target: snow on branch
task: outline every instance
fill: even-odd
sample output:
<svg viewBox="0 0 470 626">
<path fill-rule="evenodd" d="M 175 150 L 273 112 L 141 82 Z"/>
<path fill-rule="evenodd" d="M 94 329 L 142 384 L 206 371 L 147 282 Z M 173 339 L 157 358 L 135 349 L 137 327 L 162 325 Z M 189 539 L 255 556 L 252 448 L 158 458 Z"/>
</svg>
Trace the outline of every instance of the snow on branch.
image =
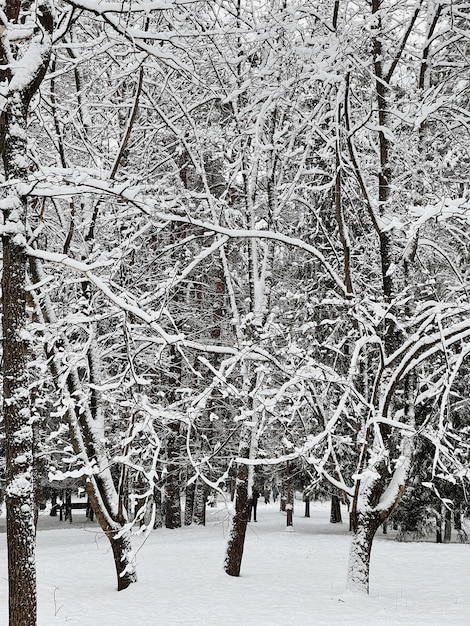
<svg viewBox="0 0 470 626">
<path fill-rule="evenodd" d="M 76 272 L 84 275 L 90 283 L 94 285 L 113 304 L 122 310 L 132 314 L 143 321 L 147 324 L 160 335 L 164 342 L 169 344 L 179 342 L 184 340 L 184 336 L 180 334 L 174 335 L 167 333 L 155 319 L 155 317 L 142 310 L 133 299 L 128 294 L 124 297 L 115 294 L 103 280 L 94 274 L 90 265 L 73 259 L 63 254 L 53 253 L 28 247 L 27 254 L 32 257 L 42 260 L 62 265 Z"/>
<path fill-rule="evenodd" d="M 136 28 L 129 25 L 128 19 L 131 14 L 145 15 L 157 11 L 170 11 L 178 6 L 190 4 L 195 0 L 173 0 L 169 1 L 157 0 L 142 3 L 136 2 L 104 2 L 100 0 L 65 0 L 71 5 L 82 11 L 87 11 L 102 18 L 107 23 L 118 33 L 131 42 L 134 47 L 160 60 L 173 69 L 182 70 L 188 73 L 193 73 L 189 67 L 185 67 L 181 60 L 169 52 L 161 48 L 161 42 L 171 41 L 172 45 L 176 47 L 184 47 L 177 42 L 181 35 L 172 31 L 153 33 L 149 30 Z M 151 39 L 157 41 L 159 45 L 152 45 L 148 43 Z"/>
<path fill-rule="evenodd" d="M 393 510 L 399 501 L 404 490 L 411 464 L 412 452 L 412 447 L 410 437 L 405 434 L 404 441 L 404 445 L 402 445 L 402 453 L 396 462 L 395 469 L 389 484 L 383 493 L 378 504 L 374 509 L 380 512 Z"/>
<path fill-rule="evenodd" d="M 318 248 L 300 239 L 273 230 L 251 229 L 239 229 L 222 226 L 219 224 L 193 218 L 186 212 L 179 213 L 156 210 L 155 201 L 165 205 L 165 198 L 142 198 L 145 191 L 141 186 L 133 184 L 130 180 L 116 183 L 97 178 L 90 174 L 90 170 L 77 171 L 60 168 L 43 168 L 43 173 L 48 180 L 44 181 L 35 180 L 21 185 L 19 192 L 23 195 L 33 195 L 37 197 L 70 197 L 76 194 L 89 193 L 104 193 L 121 198 L 132 204 L 151 219 L 157 219 L 167 223 L 171 222 L 190 225 L 201 228 L 203 231 L 215 233 L 233 239 L 262 239 L 279 243 L 300 249 L 313 256 L 319 261 L 342 294 L 350 297 L 347 287 L 340 276 Z"/>
<path fill-rule="evenodd" d="M 233 239 L 264 239 L 300 249 L 313 256 L 319 261 L 342 294 L 350 297 L 347 287 L 340 276 L 318 248 L 300 239 L 276 231 L 256 229 L 239 229 L 226 227 L 219 224 L 193 218 L 185 212 L 179 213 L 156 210 L 155 202 L 166 203 L 164 198 L 154 199 L 142 198 L 143 189 L 139 186 L 134 185 L 129 181 L 117 183 L 94 178 L 84 171 L 79 173 L 58 168 L 51 168 L 47 171 L 51 176 L 62 179 L 65 184 L 59 185 L 39 181 L 24 185 L 23 194 L 41 197 L 67 197 L 81 193 L 106 193 L 110 195 L 119 197 L 129 202 L 150 218 L 164 221 L 190 225 L 200 228 L 204 231 L 215 233 Z"/>
<path fill-rule="evenodd" d="M 207 353 L 228 354 L 236 356 L 242 355 L 250 360 L 275 361 L 268 352 L 257 346 L 251 346 L 241 351 L 237 347 L 207 344 L 189 340 L 182 334 L 168 334 L 157 321 L 156 316 L 142 309 L 132 295 L 127 290 L 124 296 L 116 295 L 106 282 L 95 274 L 93 270 L 104 265 L 101 261 L 99 264 L 88 264 L 73 259 L 64 254 L 54 253 L 27 247 L 27 253 L 30 257 L 60 265 L 85 276 L 88 281 L 92 284 L 117 308 L 133 315 L 149 326 L 158 336 L 157 343 L 170 344 L 180 344 L 188 348 Z M 150 341 L 147 336 L 144 341 Z M 109 261 L 106 265 L 113 262 Z"/>
<path fill-rule="evenodd" d="M 412 337 L 408 342 L 387 359 L 386 366 L 392 373 L 381 399 L 380 414 L 386 416 L 395 390 L 400 381 L 410 372 L 423 362 L 427 361 L 437 353 L 444 352 L 450 347 L 470 338 L 470 319 L 467 318 L 453 324 L 446 328 L 441 328 L 437 331 L 427 334 L 423 333 Z"/>
<path fill-rule="evenodd" d="M 418 206 L 410 207 L 410 213 L 415 219 L 411 225 L 411 235 L 414 236 L 420 227 L 430 220 L 435 220 L 438 222 L 443 222 L 453 218 L 463 221 L 470 225 L 470 203 L 468 199 L 464 198 L 443 198 L 439 203 L 422 206 Z"/>
</svg>

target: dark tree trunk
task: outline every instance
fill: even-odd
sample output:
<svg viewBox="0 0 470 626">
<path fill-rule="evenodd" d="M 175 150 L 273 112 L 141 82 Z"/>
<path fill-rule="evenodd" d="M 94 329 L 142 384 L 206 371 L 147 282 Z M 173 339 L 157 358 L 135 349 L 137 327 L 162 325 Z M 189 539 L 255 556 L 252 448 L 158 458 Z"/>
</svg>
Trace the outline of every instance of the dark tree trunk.
<svg viewBox="0 0 470 626">
<path fill-rule="evenodd" d="M 181 507 L 180 496 L 179 473 L 179 465 L 178 461 L 179 457 L 179 422 L 175 422 L 168 425 L 167 432 L 167 443 L 166 447 L 167 461 L 167 470 L 165 482 L 165 528 L 172 529 L 181 527 Z"/>
<path fill-rule="evenodd" d="M 155 508 L 155 512 L 154 523 L 153 525 L 154 529 L 161 528 L 163 527 L 163 520 L 164 516 L 163 513 L 163 509 L 162 494 L 159 488 L 155 487 L 153 493 L 154 502 Z"/>
<path fill-rule="evenodd" d="M 4 179 L 9 195 L 2 198 L 4 227 L 2 238 L 3 248 L 2 296 L 3 364 L 3 413 L 5 433 L 6 479 L 6 507 L 9 595 L 9 626 L 35 626 L 37 614 L 35 554 L 35 521 L 34 444 L 29 391 L 26 298 L 26 233 L 27 197 L 18 195 L 18 183 L 28 180 L 27 141 L 27 119 L 30 100 L 41 84 L 49 62 L 53 20 L 49 6 L 24 4 L 15 0 L 8 0 L 3 6 L 3 31 L 8 31 L 10 25 L 18 22 L 20 10 L 23 10 L 22 20 L 37 24 L 41 32 L 34 36 L 34 63 L 22 80 L 10 83 L 13 74 L 10 63 L 15 62 L 18 49 L 15 45 L 11 46 L 7 36 L 1 38 L 0 47 L 1 70 L 0 77 L 6 97 L 0 118 L 0 143 L 5 175 Z M 27 34 L 20 52 L 28 55 Z"/>
<path fill-rule="evenodd" d="M 443 543 L 444 536 L 445 532 L 445 509 L 441 503 L 440 510 L 436 510 L 435 516 L 436 522 L 436 543 Z"/>
<path fill-rule="evenodd" d="M 87 502 L 86 511 L 86 518 L 90 520 L 91 522 L 94 521 L 94 512 L 90 502 L 88 498 Z"/>
<path fill-rule="evenodd" d="M 254 491 L 254 467 L 249 468 L 242 463 L 238 463 L 237 470 L 235 508 L 235 514 L 232 520 L 226 554 L 224 568 L 227 574 L 234 576 L 239 576 L 241 568 L 247 526 L 250 513 L 250 506 L 252 502 L 250 490 Z M 255 394 L 259 375 L 252 371 L 251 364 L 244 364 L 243 369 L 243 384 L 246 392 L 245 401 L 245 409 L 249 411 L 250 419 L 246 416 L 240 433 L 239 454 L 239 459 L 254 459 L 257 453 L 258 445 L 258 435 L 257 430 L 259 417 L 256 409 Z M 253 326 L 249 333 L 252 339 L 258 332 Z M 255 302 L 252 296 L 251 303 Z"/>
<path fill-rule="evenodd" d="M 180 440 L 179 436 L 180 430 L 180 423 L 177 421 L 169 421 L 166 426 L 166 445 L 165 449 L 166 457 L 166 471 L 164 475 L 164 510 L 165 528 L 172 529 L 181 527 L 181 516 L 180 483 L 179 477 L 180 467 Z M 168 403 L 171 404 L 178 401 L 176 389 L 180 387 L 182 383 L 182 375 L 183 369 L 182 358 L 176 347 L 172 345 L 169 349 L 170 355 L 170 363 L 168 371 L 168 389 L 166 394 Z M 174 296 L 174 303 L 178 301 L 179 295 L 177 292 Z M 182 233 L 175 232 L 176 240 L 183 234 Z"/>
<path fill-rule="evenodd" d="M 33 433 L 30 421 L 30 414 L 27 373 L 27 346 L 23 336 L 26 325 L 25 282 L 26 260 L 24 246 L 15 242 L 12 236 L 3 236 L 3 264 L 2 287 L 3 313 L 3 409 L 6 445 L 6 494 L 9 600 L 9 622 L 11 626 L 34 626 L 36 622 L 35 524 L 34 516 L 35 500 L 35 490 L 33 476 Z M 20 201 L 24 216 L 26 202 L 23 197 Z"/>
<path fill-rule="evenodd" d="M 286 518 L 286 523 L 287 527 L 292 527 L 293 525 L 293 505 L 289 503 L 286 506 L 287 515 Z"/>
<path fill-rule="evenodd" d="M 468 536 L 462 524 L 462 520 L 463 514 L 462 509 L 462 505 L 458 505 L 454 510 L 454 527 L 457 533 L 457 536 L 460 542 L 464 543 L 468 541 Z"/>
<path fill-rule="evenodd" d="M 286 519 L 286 523 L 287 527 L 293 526 L 294 495 L 294 491 L 292 485 L 290 469 L 290 464 L 287 460 L 286 477 L 286 501 L 285 508 L 287 515 Z"/>
<path fill-rule="evenodd" d="M 193 522 L 198 525 L 205 525 L 206 519 L 206 507 L 207 489 L 205 484 L 202 480 L 198 479 L 195 489 L 195 497 L 193 515 Z"/>
<path fill-rule="evenodd" d="M 118 585 L 117 587 L 118 591 L 124 590 L 137 580 L 134 568 L 133 567 L 129 568 L 129 562 L 133 560 L 130 556 L 132 552 L 132 549 L 128 533 L 124 534 L 118 532 L 108 537 L 111 544 L 117 576 Z M 129 557 L 124 560 L 123 556 Z"/>
<path fill-rule="evenodd" d="M 338 495 L 332 493 L 331 500 L 330 519 L 330 523 L 342 523 L 341 506 L 340 499 Z"/>
<path fill-rule="evenodd" d="M 307 518 L 310 518 L 310 499 L 306 494 L 305 497 L 305 515 L 303 515 Z"/>
<path fill-rule="evenodd" d="M 57 516 L 57 495 L 54 491 L 51 496 L 51 505 L 50 516 Z"/>
<path fill-rule="evenodd" d="M 231 576 L 239 576 L 240 574 L 246 531 L 250 510 L 250 504 L 248 496 L 248 471 L 246 466 L 240 466 L 237 484 L 235 506 L 235 515 L 232 522 L 231 531 L 228 543 L 224 567 L 227 574 Z"/>
<path fill-rule="evenodd" d="M 65 493 L 65 512 L 64 521 L 69 521 L 71 524 L 73 520 L 72 517 L 72 499 L 71 492 L 72 491 L 68 490 Z"/>
<path fill-rule="evenodd" d="M 451 541 L 452 529 L 452 511 L 446 507 L 444 515 L 444 543 L 448 543 Z"/>
<path fill-rule="evenodd" d="M 194 506 L 195 498 L 195 491 L 196 485 L 193 481 L 192 483 L 186 486 L 185 493 L 185 506 L 184 521 L 184 525 L 191 525 L 193 521 Z"/>
</svg>

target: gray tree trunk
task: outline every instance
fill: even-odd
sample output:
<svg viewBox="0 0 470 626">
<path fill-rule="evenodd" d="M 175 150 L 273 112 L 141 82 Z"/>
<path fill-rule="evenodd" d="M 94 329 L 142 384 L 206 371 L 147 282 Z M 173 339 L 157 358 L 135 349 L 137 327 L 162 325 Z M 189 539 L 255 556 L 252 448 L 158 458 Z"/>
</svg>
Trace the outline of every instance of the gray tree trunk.
<svg viewBox="0 0 470 626">
<path fill-rule="evenodd" d="M 444 513 L 444 543 L 450 543 L 452 534 L 452 511 L 448 508 L 446 506 Z"/>
<path fill-rule="evenodd" d="M 194 506 L 195 500 L 195 492 L 196 486 L 195 482 L 193 482 L 185 487 L 185 506 L 184 521 L 184 525 L 191 525 L 193 521 Z"/>
<path fill-rule="evenodd" d="M 160 488 L 154 487 L 153 495 L 155 508 L 155 512 L 154 523 L 153 525 L 154 529 L 161 528 L 163 527 L 164 516 L 163 513 L 163 508 L 162 494 Z"/>
<path fill-rule="evenodd" d="M 206 519 L 206 503 L 207 491 L 205 483 L 202 480 L 198 479 L 195 489 L 194 503 L 193 518 L 193 522 L 198 525 L 205 525 Z"/>
</svg>

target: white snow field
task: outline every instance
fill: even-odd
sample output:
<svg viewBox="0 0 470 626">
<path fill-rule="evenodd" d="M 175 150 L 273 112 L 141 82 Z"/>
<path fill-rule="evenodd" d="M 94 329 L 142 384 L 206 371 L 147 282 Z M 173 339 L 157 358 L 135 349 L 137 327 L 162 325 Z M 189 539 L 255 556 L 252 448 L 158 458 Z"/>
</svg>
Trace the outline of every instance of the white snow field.
<svg viewBox="0 0 470 626">
<path fill-rule="evenodd" d="M 373 547 L 370 597 L 344 591 L 349 543 L 347 515 L 343 510 L 344 524 L 331 525 L 328 521 L 329 503 L 312 503 L 310 518 L 303 518 L 303 503 L 296 502 L 293 533 L 285 530 L 286 517 L 274 503 L 265 505 L 260 498 L 257 523 L 249 523 L 240 578 L 227 577 L 222 568 L 228 527 L 227 512 L 222 503 L 209 511 L 206 527 L 191 526 L 175 530 L 160 529 L 152 532 L 143 544 L 140 536 L 133 538 L 137 554 L 139 582 L 123 592 L 117 593 L 113 561 L 107 542 L 95 523 L 86 522 L 83 513 L 75 512 L 73 525 L 43 513 L 40 519 L 37 550 L 39 625 L 116 626 L 374 626 L 402 625 L 465 626 L 470 624 L 470 544 L 399 543 L 378 533 Z M 0 625 L 8 625 L 6 544 L 5 525 L 2 518 L 0 540 Z"/>
</svg>

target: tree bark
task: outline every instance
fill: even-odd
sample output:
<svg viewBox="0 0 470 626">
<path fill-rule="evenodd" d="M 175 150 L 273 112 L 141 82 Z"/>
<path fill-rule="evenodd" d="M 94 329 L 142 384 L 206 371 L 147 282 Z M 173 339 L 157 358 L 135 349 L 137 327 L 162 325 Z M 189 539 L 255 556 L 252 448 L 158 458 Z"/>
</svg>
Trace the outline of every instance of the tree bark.
<svg viewBox="0 0 470 626">
<path fill-rule="evenodd" d="M 186 486 L 185 493 L 185 503 L 184 526 L 191 525 L 193 521 L 193 517 L 195 498 L 195 492 L 196 486 L 195 482 L 193 482 Z"/>
<path fill-rule="evenodd" d="M 225 564 L 225 572 L 232 576 L 239 576 L 241 567 L 247 524 L 250 518 L 250 512 L 252 497 L 252 491 L 254 479 L 254 467 L 239 463 L 237 470 L 235 512 L 232 522 L 226 553 Z M 243 424 L 240 436 L 239 459 L 254 459 L 257 453 L 258 441 L 257 435 L 258 423 L 258 418 L 254 409 L 254 398 L 259 380 L 255 379 L 248 366 L 244 372 L 244 386 L 246 393 L 246 401 L 247 421 Z"/>
<path fill-rule="evenodd" d="M 35 552 L 35 532 L 34 440 L 28 376 L 28 343 L 26 301 L 26 275 L 27 261 L 25 247 L 27 199 L 19 190 L 18 184 L 28 179 L 27 142 L 27 123 L 29 103 L 42 81 L 49 62 L 53 20 L 49 5 L 42 4 L 34 9 L 17 1 L 8 0 L 4 6 L 3 31 L 9 25 L 4 22 L 17 23 L 21 9 L 25 10 L 23 18 L 38 23 L 32 38 L 21 47 L 22 59 L 28 66 L 28 77 L 15 82 L 15 62 L 20 54 L 16 47 L 11 47 L 7 36 L 2 36 L 0 46 L 1 66 L 0 81 L 7 84 L 6 99 L 0 121 L 0 142 L 8 194 L 2 201 L 4 228 L 2 236 L 3 250 L 2 294 L 3 362 L 3 404 L 6 446 L 6 503 L 10 626 L 35 626 L 37 615 Z"/>
<path fill-rule="evenodd" d="M 128 532 L 124 533 L 118 531 L 108 536 L 112 548 L 117 576 L 118 585 L 117 590 L 120 591 L 125 589 L 137 580 L 132 555 L 132 548 L 130 539 L 130 535 Z"/>
<path fill-rule="evenodd" d="M 248 471 L 246 466 L 241 464 L 237 478 L 235 513 L 232 523 L 226 554 L 224 568 L 227 574 L 231 576 L 239 576 L 241 568 L 247 524 L 249 519 L 250 509 L 250 502 L 248 496 Z"/>
<path fill-rule="evenodd" d="M 340 501 L 340 497 L 336 494 L 332 494 L 331 499 L 330 522 L 331 523 L 341 523 L 342 521 Z"/>
<path fill-rule="evenodd" d="M 166 450 L 167 470 L 165 480 L 165 527 L 171 529 L 177 528 L 181 527 L 181 507 L 180 496 L 179 473 L 179 464 L 178 460 L 180 455 L 178 438 L 179 436 L 179 422 L 172 422 L 167 425 Z"/>
<path fill-rule="evenodd" d="M 359 513 L 353 523 L 353 531 L 350 548 L 348 567 L 348 581 L 347 585 L 349 589 L 369 594 L 370 561 L 372 545 L 375 534 L 380 524 L 380 520 L 378 515 Z"/>
<path fill-rule="evenodd" d="M 196 483 L 195 492 L 195 496 L 193 516 L 193 522 L 198 525 L 205 525 L 206 519 L 206 498 L 207 492 L 205 483 L 199 479 Z"/>
<path fill-rule="evenodd" d="M 446 506 L 444 513 L 444 543 L 450 543 L 452 534 L 452 511 L 448 508 Z"/>
<path fill-rule="evenodd" d="M 310 518 L 310 500 L 309 496 L 305 495 L 304 497 L 305 507 L 305 512 L 304 516 L 307 518 Z"/>
<path fill-rule="evenodd" d="M 3 372 L 4 416 L 6 447 L 6 505 L 10 626 L 35 626 L 36 620 L 35 522 L 34 517 L 35 492 L 33 473 L 33 433 L 29 403 L 27 364 L 27 347 L 24 335 L 27 321 L 25 297 L 25 280 L 26 260 L 24 244 L 15 242 L 16 237 L 3 236 L 3 264 L 2 287 L 3 309 Z M 20 202 L 21 220 L 25 218 L 26 199 L 21 197 Z"/>
<path fill-rule="evenodd" d="M 286 501 L 285 507 L 286 515 L 286 526 L 289 527 L 293 526 L 294 497 L 294 491 L 292 486 L 291 471 L 290 464 L 287 460 L 286 467 L 285 489 Z"/>
<path fill-rule="evenodd" d="M 155 514 L 153 528 L 155 529 L 163 527 L 163 517 L 164 519 L 163 511 L 163 507 L 162 494 L 160 488 L 154 486 L 153 495 L 155 510 Z"/>
</svg>

